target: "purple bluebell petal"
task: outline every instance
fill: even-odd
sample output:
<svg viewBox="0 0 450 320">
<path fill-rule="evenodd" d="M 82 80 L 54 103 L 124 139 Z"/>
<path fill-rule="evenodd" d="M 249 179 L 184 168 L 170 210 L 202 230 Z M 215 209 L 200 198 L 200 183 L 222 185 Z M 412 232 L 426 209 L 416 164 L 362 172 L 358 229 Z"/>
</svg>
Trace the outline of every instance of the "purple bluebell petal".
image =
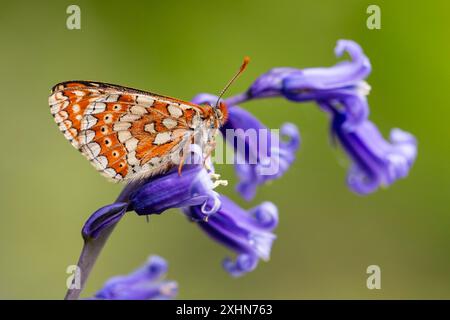
<svg viewBox="0 0 450 320">
<path fill-rule="evenodd" d="M 276 206 L 271 202 L 266 201 L 262 203 L 258 206 L 249 210 L 249 214 L 256 219 L 259 227 L 270 231 L 274 229 L 278 224 L 278 210 Z"/>
<path fill-rule="evenodd" d="M 345 52 L 348 52 L 352 60 L 339 62 L 335 66 L 327 68 L 312 68 L 302 69 L 301 72 L 297 72 L 285 78 L 283 89 L 291 91 L 308 89 L 311 90 L 330 90 L 338 88 L 346 88 L 351 87 L 360 81 L 364 80 L 371 72 L 371 65 L 369 60 L 363 52 L 361 47 L 355 42 L 347 40 L 339 40 L 335 49 L 335 53 L 338 58 L 342 56 Z"/>
<path fill-rule="evenodd" d="M 205 104 L 214 105 L 218 98 L 218 96 L 207 93 L 201 93 L 197 95 L 191 100 L 191 101 L 196 104 L 200 104 L 198 105 Z"/>
<path fill-rule="evenodd" d="M 213 183 L 207 171 L 201 165 L 184 165 L 181 176 L 179 176 L 177 169 L 153 179 L 152 179 L 134 192 L 130 197 L 130 210 L 134 210 L 138 215 L 159 214 L 171 208 L 179 208 L 187 206 L 200 205 L 205 204 L 204 209 L 208 206 L 209 210 L 218 208 L 218 194 L 213 189 Z"/>
<path fill-rule="evenodd" d="M 351 88 L 364 79 L 371 73 L 371 67 L 369 59 L 365 56 L 361 48 L 357 43 L 347 40 L 340 40 L 337 44 L 335 51 L 337 57 L 342 56 L 344 52 L 348 52 L 352 60 L 339 62 L 334 66 L 326 68 L 307 68 L 303 69 L 285 68 L 276 68 L 263 75 L 252 85 L 250 91 L 257 97 L 257 91 L 264 89 L 263 91 L 274 90 L 279 92 L 286 91 L 298 92 L 308 97 L 303 99 L 300 95 L 297 99 L 302 101 L 311 100 L 321 100 L 320 96 L 311 91 L 316 90 L 325 94 L 330 90 Z M 271 89 L 267 84 L 268 83 L 275 84 Z M 265 78 L 272 79 L 268 82 L 262 80 Z"/>
<path fill-rule="evenodd" d="M 375 191 L 381 186 L 389 186 L 398 179 L 406 177 L 417 156 L 417 142 L 413 135 L 398 129 L 391 130 L 390 142 L 386 141 L 382 136 L 376 126 L 368 120 L 355 127 L 350 129 L 344 125 L 346 121 L 346 116 L 345 112 L 335 109 L 330 105 L 327 105 L 332 112 L 332 132 L 352 160 L 353 164 L 349 171 L 347 178 L 347 182 L 350 188 L 355 192 L 361 194 L 367 194 Z"/>
<path fill-rule="evenodd" d="M 220 206 L 220 201 L 218 193 L 213 190 L 215 186 L 210 175 L 202 165 L 189 164 L 184 166 L 180 177 L 177 168 L 165 174 L 150 178 L 147 182 L 133 185 L 133 186 L 128 185 L 125 189 L 127 190 L 126 202 L 118 202 L 104 207 L 98 210 L 88 218 L 82 230 L 83 237 L 86 239 L 91 238 L 97 238 L 103 229 L 115 223 L 128 211 L 134 210 L 139 215 L 159 214 L 166 210 L 173 208 L 179 208 L 189 206 L 201 205 L 202 211 L 205 217 L 217 211 Z"/>
<path fill-rule="evenodd" d="M 289 77 L 298 72 L 301 72 L 301 70 L 293 68 L 287 67 L 280 67 L 278 68 L 274 68 L 270 70 L 266 73 L 260 76 L 255 80 L 251 86 L 248 91 L 250 96 L 254 98 L 259 98 L 281 96 L 284 86 L 284 81 Z"/>
<path fill-rule="evenodd" d="M 112 300 L 153 300 L 170 299 L 175 297 L 178 290 L 176 282 L 161 280 L 167 272 L 168 267 L 166 261 L 162 258 L 158 256 L 153 256 L 148 259 L 146 264 L 128 275 L 114 277 L 107 281 L 101 290 L 96 293 L 93 299 Z"/>
<path fill-rule="evenodd" d="M 125 214 L 127 210 L 128 204 L 124 202 L 120 202 L 104 206 L 93 213 L 88 219 L 85 223 L 82 229 L 82 235 L 84 239 L 97 238 L 101 231 L 105 228 L 117 222 Z"/>
<path fill-rule="evenodd" d="M 200 208 L 196 206 L 183 209 L 186 215 L 196 222 L 210 237 L 234 251 L 235 251 L 238 257 L 234 264 L 228 257 L 224 262 L 224 267 L 233 275 L 239 275 L 254 269 L 259 259 L 268 260 L 270 255 L 272 243 L 276 237 L 271 231 L 278 225 L 278 212 L 276 206 L 269 202 L 266 202 L 257 207 L 247 211 L 243 209 L 226 197 L 222 195 L 220 195 L 221 207 L 215 214 L 209 216 L 207 220 L 203 220 Z"/>
<path fill-rule="evenodd" d="M 234 106 L 229 108 L 228 121 L 220 128 L 222 132 L 225 136 L 225 130 L 230 129 L 234 130 L 239 129 L 245 130 L 253 129 L 257 131 L 263 129 L 267 129 L 267 127 L 262 124 L 260 120 L 259 120 L 248 111 L 238 106 Z"/>
<path fill-rule="evenodd" d="M 360 46 L 353 41 L 345 40 L 340 40 L 337 44 L 335 51 L 337 57 L 343 56 L 344 52 L 348 52 L 352 60 L 350 61 L 343 61 L 329 68 L 308 68 L 304 69 L 284 68 L 275 68 L 259 77 L 251 86 L 248 91 L 249 96 L 253 98 L 258 98 L 279 96 L 283 96 L 288 99 L 296 102 L 315 101 L 328 101 L 335 100 L 348 107 L 348 125 L 351 126 L 367 119 L 369 112 L 369 108 L 365 97 L 368 93 L 370 88 L 363 80 L 371 73 L 371 67 L 369 59 L 365 56 Z M 354 100 L 350 102 L 347 100 Z"/>
<path fill-rule="evenodd" d="M 287 141 L 282 139 L 266 127 L 250 113 L 243 109 L 236 106 L 229 109 L 229 119 L 221 129 L 227 140 L 234 147 L 236 155 L 235 160 L 235 169 L 239 179 L 237 190 L 246 200 L 251 200 L 255 195 L 258 186 L 270 181 L 281 177 L 289 168 L 295 160 L 295 155 L 300 145 L 300 136 L 297 127 L 293 124 L 287 123 L 282 126 L 280 132 L 282 137 L 286 137 Z M 256 130 L 256 134 L 252 135 L 250 130 Z"/>
<path fill-rule="evenodd" d="M 228 119 L 220 129 L 227 142 L 232 145 L 235 150 L 235 171 L 239 178 L 239 182 L 235 188 L 245 200 L 251 200 L 256 194 L 257 187 L 269 181 L 281 177 L 289 168 L 295 159 L 295 155 L 300 145 L 300 137 L 298 129 L 293 123 L 286 123 L 282 126 L 280 131 L 282 136 L 286 137 L 288 141 L 283 141 L 249 112 L 237 106 L 229 106 L 228 111 Z M 210 94 L 203 93 L 194 97 L 192 102 L 199 104 L 214 104 L 218 97 Z M 276 81 L 271 78 L 267 78 L 267 82 Z M 288 68 L 279 73 L 288 72 Z M 259 80 L 264 81 L 264 77 Z"/>
</svg>

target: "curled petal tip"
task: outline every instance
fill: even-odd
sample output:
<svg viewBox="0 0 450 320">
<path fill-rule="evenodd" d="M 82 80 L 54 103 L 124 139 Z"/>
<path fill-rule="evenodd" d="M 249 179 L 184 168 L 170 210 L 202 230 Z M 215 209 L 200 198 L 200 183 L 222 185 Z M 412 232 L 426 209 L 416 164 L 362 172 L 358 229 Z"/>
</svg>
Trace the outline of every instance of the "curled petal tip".
<svg viewBox="0 0 450 320">
<path fill-rule="evenodd" d="M 282 136 L 288 137 L 288 141 L 283 141 L 287 149 L 291 150 L 293 152 L 297 151 L 300 147 L 301 140 L 300 133 L 297 126 L 295 124 L 291 123 L 287 123 L 283 124 L 280 131 Z"/>
<path fill-rule="evenodd" d="M 163 258 L 159 256 L 155 255 L 148 257 L 148 259 L 146 265 L 147 269 L 149 273 L 153 278 L 157 278 L 167 273 L 168 269 L 168 265 L 167 261 Z"/>
<path fill-rule="evenodd" d="M 275 228 L 278 224 L 278 208 L 271 202 L 266 201 L 258 206 L 251 210 L 252 215 L 254 216 L 259 225 L 263 228 L 267 230 L 271 230 Z"/>
<path fill-rule="evenodd" d="M 103 207 L 94 212 L 88 219 L 85 223 L 82 229 L 82 235 L 85 240 L 97 238 L 104 229 L 112 225 L 122 218 L 122 217 L 127 211 L 128 204 L 123 202 L 115 203 Z"/>
<path fill-rule="evenodd" d="M 201 212 L 205 215 L 207 216 L 216 213 L 219 209 L 221 205 L 221 202 L 219 198 L 219 194 L 215 192 L 211 192 L 209 197 L 208 200 L 203 203 L 201 207 Z"/>
<path fill-rule="evenodd" d="M 417 153 L 417 142 L 413 135 L 399 129 L 395 129 L 391 131 L 390 141 L 386 141 L 381 134 L 376 126 L 368 120 L 366 120 L 350 129 L 344 125 L 346 116 L 344 112 L 334 110 L 332 129 L 333 133 L 353 162 L 347 176 L 347 183 L 351 190 L 359 194 L 368 194 L 373 192 L 382 186 L 389 186 L 397 180 L 407 176 L 415 160 Z"/>
<path fill-rule="evenodd" d="M 369 60 L 363 51 L 360 45 L 354 41 L 350 40 L 338 40 L 335 49 L 335 54 L 337 58 L 341 57 L 346 52 L 348 52 L 353 62 L 357 64 L 362 68 L 366 69 L 367 76 L 371 71 L 371 65 Z"/>
<path fill-rule="evenodd" d="M 230 258 L 225 258 L 223 262 L 223 267 L 231 276 L 236 277 L 240 277 L 249 272 L 253 271 L 257 267 L 258 263 L 258 258 L 254 256 L 246 254 L 242 254 L 237 257 L 235 261 Z"/>
<path fill-rule="evenodd" d="M 223 265 L 227 272 L 234 276 L 239 276 L 254 269 L 257 264 L 259 259 L 268 260 L 273 242 L 276 238 L 272 231 L 278 223 L 278 214 L 277 209 L 271 202 L 266 202 L 248 211 L 243 209 L 225 196 L 221 196 L 220 199 L 222 204 L 219 210 L 214 214 L 209 216 L 207 221 L 203 220 L 203 214 L 198 206 L 183 209 L 186 215 L 196 221 L 203 231 L 204 231 L 212 238 L 234 251 L 238 256 L 235 262 L 228 258 L 224 260 Z"/>
</svg>

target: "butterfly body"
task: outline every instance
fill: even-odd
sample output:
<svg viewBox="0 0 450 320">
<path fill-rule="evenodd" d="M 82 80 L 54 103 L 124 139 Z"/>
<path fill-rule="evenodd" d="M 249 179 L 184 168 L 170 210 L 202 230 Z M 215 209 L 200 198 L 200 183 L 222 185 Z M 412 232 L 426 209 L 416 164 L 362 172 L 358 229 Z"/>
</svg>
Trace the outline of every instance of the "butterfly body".
<svg viewBox="0 0 450 320">
<path fill-rule="evenodd" d="M 192 143 L 200 145 L 205 158 L 211 154 L 218 129 L 225 120 L 226 108 L 222 103 L 218 108 L 207 105 L 200 105 L 135 89 L 105 83 L 85 81 L 69 81 L 54 85 L 49 101 L 51 112 L 62 133 L 94 166 L 103 175 L 115 181 L 128 181 L 152 176 L 166 171 L 180 163 Z"/>
</svg>

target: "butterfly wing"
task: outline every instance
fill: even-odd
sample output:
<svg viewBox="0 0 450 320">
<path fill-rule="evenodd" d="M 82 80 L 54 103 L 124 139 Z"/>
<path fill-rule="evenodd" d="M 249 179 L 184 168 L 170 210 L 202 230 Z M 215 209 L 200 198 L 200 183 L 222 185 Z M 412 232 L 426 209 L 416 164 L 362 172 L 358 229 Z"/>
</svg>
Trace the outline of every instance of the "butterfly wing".
<svg viewBox="0 0 450 320">
<path fill-rule="evenodd" d="M 117 181 L 147 177 L 166 170 L 171 167 L 180 156 L 191 139 L 194 133 L 192 125 L 197 118 L 201 118 L 202 107 L 191 103 L 134 89 L 104 83 L 81 81 L 71 81 L 58 84 L 53 88 L 49 101 L 51 112 L 62 133 L 94 166 L 102 175 Z"/>
</svg>

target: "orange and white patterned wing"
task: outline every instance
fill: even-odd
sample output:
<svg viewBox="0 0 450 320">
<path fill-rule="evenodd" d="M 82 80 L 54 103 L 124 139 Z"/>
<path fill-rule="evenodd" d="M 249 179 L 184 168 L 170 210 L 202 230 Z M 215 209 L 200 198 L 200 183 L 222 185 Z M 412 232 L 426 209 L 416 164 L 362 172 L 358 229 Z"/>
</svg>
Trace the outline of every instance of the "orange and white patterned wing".
<svg viewBox="0 0 450 320">
<path fill-rule="evenodd" d="M 166 170 L 174 165 L 174 158 L 178 159 L 191 139 L 194 132 L 192 123 L 201 118 L 202 107 L 191 103 L 138 90 L 104 83 L 81 81 L 71 81 L 58 84 L 53 88 L 49 101 L 51 112 L 62 133 L 94 166 L 103 175 L 116 181 L 129 180 L 148 177 Z"/>
</svg>

